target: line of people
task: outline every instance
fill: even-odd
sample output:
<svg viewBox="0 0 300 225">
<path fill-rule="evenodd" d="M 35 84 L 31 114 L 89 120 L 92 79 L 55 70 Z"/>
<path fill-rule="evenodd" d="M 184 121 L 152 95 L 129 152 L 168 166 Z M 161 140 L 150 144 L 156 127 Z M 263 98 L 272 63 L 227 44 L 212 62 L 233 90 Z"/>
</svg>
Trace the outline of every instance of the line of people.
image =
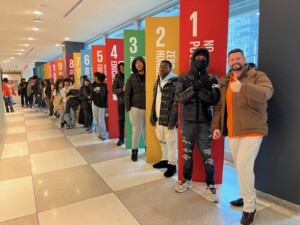
<svg viewBox="0 0 300 225">
<path fill-rule="evenodd" d="M 237 170 L 240 187 L 241 198 L 229 203 L 234 206 L 243 206 L 243 213 L 240 224 L 247 225 L 252 224 L 256 213 L 255 204 L 256 197 L 254 183 L 255 177 L 253 169 L 255 160 L 263 138 L 268 133 L 267 116 L 267 102 L 271 97 L 274 91 L 270 79 L 262 72 L 257 70 L 253 63 L 247 63 L 242 49 L 234 49 L 228 53 L 228 64 L 231 70 L 219 80 L 215 75 L 208 73 L 210 61 L 210 55 L 208 49 L 200 47 L 194 50 L 190 62 L 190 70 L 178 76 L 172 72 L 172 63 L 167 60 L 161 61 L 158 76 L 153 89 L 153 100 L 149 122 L 154 128 L 161 147 L 162 156 L 161 160 L 152 166 L 157 169 L 166 168 L 164 177 L 171 177 L 177 172 L 178 142 L 178 104 L 180 104 L 180 115 L 183 150 L 183 180 L 179 181 L 175 188 L 176 192 L 181 193 L 193 187 L 192 183 L 193 165 L 193 152 L 196 143 L 201 154 L 206 176 L 207 191 L 210 201 L 215 203 L 219 202 L 214 176 L 215 170 L 211 152 L 212 139 L 218 139 L 225 136 L 229 136 L 229 144 Z M 52 80 L 46 80 L 42 92 L 39 85 L 43 87 L 43 83 L 38 80 L 36 85 L 34 76 L 23 88 L 27 90 L 27 98 L 31 103 L 27 104 L 26 100 L 22 101 L 22 106 L 30 104 L 34 107 L 35 98 L 40 107 L 40 101 L 44 101 L 49 110 L 49 116 L 56 114 L 60 119 L 61 127 L 74 128 L 76 124 L 76 111 L 79 105 L 83 112 L 86 131 L 92 132 L 93 120 L 98 137 L 103 140 L 109 138 L 105 123 L 108 106 L 108 90 L 105 81 L 106 75 L 95 71 L 93 84 L 87 77 L 83 77 L 83 83 L 79 90 L 74 89 L 74 79 L 58 79 L 54 85 Z M 128 113 L 132 127 L 132 151 L 131 158 L 135 163 L 138 159 L 139 143 L 142 134 L 145 144 L 146 104 L 146 65 L 143 57 L 139 56 L 132 61 L 132 72 L 125 85 L 124 78 L 124 62 L 118 65 L 119 74 L 117 74 L 113 82 L 113 92 L 118 98 L 119 140 L 117 146 L 124 145 L 125 109 Z M 26 95 L 21 91 L 21 98 Z"/>
</svg>

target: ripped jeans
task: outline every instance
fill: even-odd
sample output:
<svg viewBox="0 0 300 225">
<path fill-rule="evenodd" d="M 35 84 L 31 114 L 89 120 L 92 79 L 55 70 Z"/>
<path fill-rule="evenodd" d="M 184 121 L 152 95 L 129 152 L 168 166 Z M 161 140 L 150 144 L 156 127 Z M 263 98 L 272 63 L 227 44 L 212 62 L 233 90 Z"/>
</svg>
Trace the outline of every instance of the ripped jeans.
<svg viewBox="0 0 300 225">
<path fill-rule="evenodd" d="M 193 152 L 195 144 L 195 138 L 202 157 L 204 165 L 206 177 L 206 184 L 208 185 L 212 184 L 213 185 L 215 184 L 214 177 L 214 164 L 211 155 L 211 147 L 212 139 L 211 126 L 210 122 L 206 123 L 195 123 L 186 121 L 182 121 L 182 134 L 183 142 L 184 150 L 183 148 L 184 154 L 184 162 L 183 175 L 185 180 L 191 180 L 192 176 L 193 168 Z"/>
</svg>

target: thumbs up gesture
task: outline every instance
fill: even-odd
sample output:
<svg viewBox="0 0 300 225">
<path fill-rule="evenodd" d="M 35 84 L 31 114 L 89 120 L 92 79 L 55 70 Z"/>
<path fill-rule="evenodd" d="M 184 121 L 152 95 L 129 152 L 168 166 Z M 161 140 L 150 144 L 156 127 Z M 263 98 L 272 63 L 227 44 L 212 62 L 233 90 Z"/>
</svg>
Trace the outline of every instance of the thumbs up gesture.
<svg viewBox="0 0 300 225">
<path fill-rule="evenodd" d="M 230 87 L 233 93 L 234 92 L 240 92 L 242 84 L 241 83 L 237 78 L 238 77 L 233 76 L 233 82 L 230 83 Z"/>
</svg>

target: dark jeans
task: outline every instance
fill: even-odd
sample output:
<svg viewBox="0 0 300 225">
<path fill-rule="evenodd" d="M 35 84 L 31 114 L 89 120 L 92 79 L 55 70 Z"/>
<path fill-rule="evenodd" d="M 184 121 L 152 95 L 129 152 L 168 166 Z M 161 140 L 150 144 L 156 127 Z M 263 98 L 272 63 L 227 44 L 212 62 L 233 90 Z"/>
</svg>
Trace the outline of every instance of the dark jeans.
<svg viewBox="0 0 300 225">
<path fill-rule="evenodd" d="M 13 108 L 13 101 L 12 96 L 6 96 L 4 97 L 3 98 L 5 103 L 6 111 L 7 112 L 9 112 L 9 107 L 12 112 Z"/>
<path fill-rule="evenodd" d="M 124 136 L 125 122 L 125 104 L 118 104 L 118 114 L 119 130 L 119 139 L 124 140 Z"/>
<path fill-rule="evenodd" d="M 23 94 L 22 92 L 21 97 L 21 104 L 23 107 L 26 103 L 26 106 L 28 106 L 28 98 L 27 94 Z"/>
<path fill-rule="evenodd" d="M 215 184 L 214 177 L 214 164 L 211 155 L 211 146 L 212 140 L 211 127 L 211 123 L 196 123 L 184 121 L 182 123 L 182 134 L 184 149 L 184 172 L 183 170 L 184 179 L 191 180 L 192 176 L 193 168 L 193 153 L 195 142 L 195 138 L 202 157 L 205 169 L 206 177 L 206 185 Z"/>
<path fill-rule="evenodd" d="M 92 126 L 93 116 L 92 112 L 92 108 L 89 103 L 89 106 L 85 108 L 83 108 L 84 116 L 85 117 L 84 120 L 85 127 L 87 128 Z"/>
</svg>

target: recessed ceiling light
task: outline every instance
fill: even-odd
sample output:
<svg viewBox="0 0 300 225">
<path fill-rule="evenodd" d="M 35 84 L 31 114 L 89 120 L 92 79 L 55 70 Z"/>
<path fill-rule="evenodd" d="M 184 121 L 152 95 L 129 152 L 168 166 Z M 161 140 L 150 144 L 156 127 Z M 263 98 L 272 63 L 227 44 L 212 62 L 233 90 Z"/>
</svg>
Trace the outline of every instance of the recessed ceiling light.
<svg viewBox="0 0 300 225">
<path fill-rule="evenodd" d="M 10 57 L 10 59 L 14 59 L 14 57 Z"/>
<path fill-rule="evenodd" d="M 28 47 L 30 45 L 28 44 L 24 44 L 24 46 Z"/>
<path fill-rule="evenodd" d="M 5 60 L 4 63 L 7 63 Z"/>
<path fill-rule="evenodd" d="M 35 27 L 34 27 L 30 29 L 34 31 L 39 31 L 39 28 Z"/>
<path fill-rule="evenodd" d="M 27 39 L 32 41 L 33 40 L 35 39 L 31 37 L 27 38 Z"/>
<path fill-rule="evenodd" d="M 43 13 L 40 11 L 32 11 L 32 14 L 38 15 L 42 15 Z"/>
<path fill-rule="evenodd" d="M 61 44 L 56 44 L 57 47 L 61 46 L 59 45 Z"/>
<path fill-rule="evenodd" d="M 255 14 L 258 16 L 261 14 L 258 12 Z"/>
<path fill-rule="evenodd" d="M 22 53 L 18 53 L 18 55 L 22 55 Z"/>
<path fill-rule="evenodd" d="M 70 40 L 70 38 L 69 37 L 65 37 L 64 40 Z"/>
<path fill-rule="evenodd" d="M 9 59 L 5 61 L 9 62 L 11 60 Z"/>
<path fill-rule="evenodd" d="M 26 51 L 24 49 L 20 49 L 21 53 L 22 52 Z"/>
</svg>

